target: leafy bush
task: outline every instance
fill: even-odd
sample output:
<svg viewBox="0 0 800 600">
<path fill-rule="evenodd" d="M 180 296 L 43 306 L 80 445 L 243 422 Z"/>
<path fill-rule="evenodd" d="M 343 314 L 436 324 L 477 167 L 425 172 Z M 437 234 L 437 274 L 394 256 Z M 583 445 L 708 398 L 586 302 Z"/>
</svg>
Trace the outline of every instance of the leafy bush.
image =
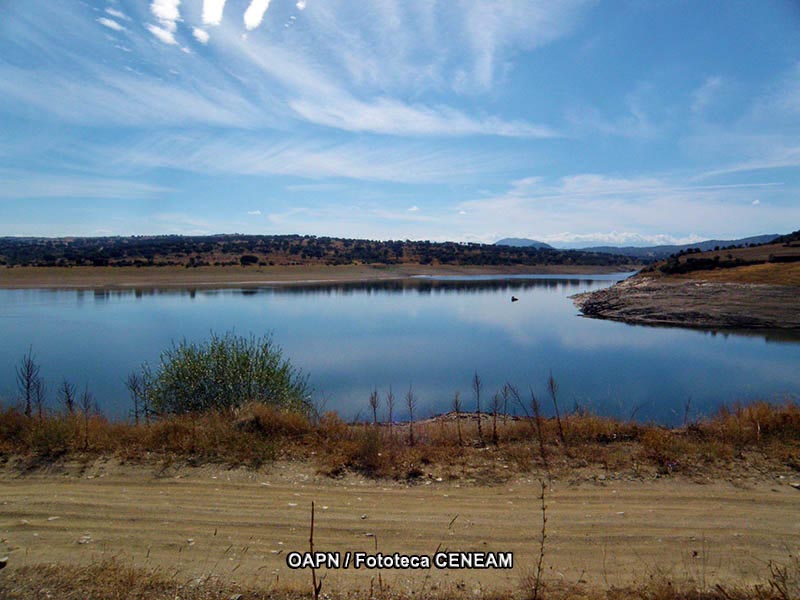
<svg viewBox="0 0 800 600">
<path fill-rule="evenodd" d="M 283 356 L 282 351 L 269 336 L 258 338 L 237 336 L 231 333 L 220 336 L 212 333 L 210 339 L 200 343 L 181 342 L 162 352 L 158 366 L 153 370 L 146 364 L 142 367 L 146 394 L 152 409 L 158 414 L 178 414 L 240 408 L 251 401 L 307 414 L 310 408 L 310 390 L 306 377 Z"/>
</svg>

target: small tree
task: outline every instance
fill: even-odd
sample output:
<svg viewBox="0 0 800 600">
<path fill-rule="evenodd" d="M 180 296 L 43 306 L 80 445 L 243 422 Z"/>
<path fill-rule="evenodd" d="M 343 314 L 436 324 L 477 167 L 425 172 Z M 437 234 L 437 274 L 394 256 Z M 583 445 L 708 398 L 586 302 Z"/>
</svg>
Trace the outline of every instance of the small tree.
<svg viewBox="0 0 800 600">
<path fill-rule="evenodd" d="M 545 447 L 544 434 L 544 425 L 539 402 L 532 388 L 530 389 L 531 403 L 531 408 L 535 419 L 537 435 L 539 443 L 541 457 L 546 470 L 549 469 Z"/>
<path fill-rule="evenodd" d="M 566 447 L 566 440 L 560 416 L 560 413 L 557 399 L 558 389 L 558 385 L 553 376 L 551 370 L 548 380 L 548 389 L 554 406 L 558 429 L 559 437 L 563 445 Z"/>
<path fill-rule="evenodd" d="M 373 425 L 377 427 L 377 413 L 379 405 L 379 395 L 377 389 L 375 389 L 370 393 L 369 404 L 373 414 Z"/>
<path fill-rule="evenodd" d="M 35 404 L 38 419 L 41 421 L 44 415 L 44 407 L 46 403 L 47 389 L 47 384 L 43 379 L 37 378 L 34 385 L 33 394 L 34 406 Z"/>
<path fill-rule="evenodd" d="M 393 417 L 395 402 L 395 397 L 392 390 L 390 385 L 386 400 L 387 404 L 389 426 L 390 438 L 393 437 Z"/>
<path fill-rule="evenodd" d="M 24 412 L 27 417 L 32 416 L 32 405 L 40 377 L 40 367 L 36 362 L 32 351 L 32 347 L 29 347 L 28 353 L 24 355 L 16 369 L 16 374 L 18 389 L 24 401 Z"/>
<path fill-rule="evenodd" d="M 58 399 L 68 415 L 74 415 L 76 403 L 76 390 L 74 385 L 69 382 L 65 377 L 58 388 Z"/>
<path fill-rule="evenodd" d="M 459 447 L 463 446 L 463 441 L 461 425 L 461 418 L 462 406 L 460 398 L 460 394 L 457 390 L 454 394 L 453 403 L 453 410 L 455 414 L 456 420 L 458 439 Z"/>
<path fill-rule="evenodd" d="M 80 399 L 80 406 L 83 419 L 84 429 L 84 439 L 83 448 L 85 452 L 89 447 L 89 423 L 94 403 L 93 395 L 89 392 L 88 385 L 85 387 Z"/>
<path fill-rule="evenodd" d="M 414 411 L 416 407 L 417 400 L 414 394 L 411 385 L 406 395 L 406 402 L 409 413 L 409 445 L 413 447 L 415 443 L 414 434 Z"/>
<path fill-rule="evenodd" d="M 499 394 L 494 394 L 492 401 L 492 444 L 497 446 L 499 442 L 497 427 L 497 420 L 500 409 L 500 404 L 501 400 Z"/>
<path fill-rule="evenodd" d="M 125 381 L 125 385 L 129 392 L 133 404 L 134 420 L 136 425 L 139 425 L 140 415 L 140 404 L 143 394 L 143 384 L 141 376 L 137 373 L 130 373 Z"/>
<path fill-rule="evenodd" d="M 482 423 L 481 404 L 480 400 L 482 388 L 482 382 L 480 377 L 476 371 L 473 378 L 473 389 L 476 399 L 477 429 L 480 447 L 485 445 L 483 436 Z"/>
</svg>

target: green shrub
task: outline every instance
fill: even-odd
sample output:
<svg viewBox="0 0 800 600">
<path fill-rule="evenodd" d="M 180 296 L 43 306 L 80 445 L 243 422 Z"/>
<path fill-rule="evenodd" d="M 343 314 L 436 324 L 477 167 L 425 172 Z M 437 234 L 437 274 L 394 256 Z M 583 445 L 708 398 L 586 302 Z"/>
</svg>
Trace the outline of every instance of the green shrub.
<svg viewBox="0 0 800 600">
<path fill-rule="evenodd" d="M 145 393 L 153 410 L 160 414 L 178 414 L 216 410 L 229 410 L 241 407 L 251 401 L 307 414 L 310 408 L 310 389 L 305 375 L 282 356 L 282 351 L 268 335 L 260 338 L 237 336 L 231 333 L 220 336 L 212 333 L 210 339 L 200 343 L 190 343 L 185 340 L 162 353 L 157 367 L 153 369 L 147 364 L 142 367 Z"/>
</svg>

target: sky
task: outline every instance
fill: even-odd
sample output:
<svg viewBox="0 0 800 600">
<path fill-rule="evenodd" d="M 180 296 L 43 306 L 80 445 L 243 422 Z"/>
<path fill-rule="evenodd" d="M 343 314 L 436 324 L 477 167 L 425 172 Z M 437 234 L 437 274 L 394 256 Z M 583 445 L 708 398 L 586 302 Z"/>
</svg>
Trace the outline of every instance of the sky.
<svg viewBox="0 0 800 600">
<path fill-rule="evenodd" d="M 800 230 L 800 3 L 795 0 L 462 0 L 95 0 L 0 0 L 0 235 L 37 236 L 246 233 L 323 235 L 375 239 L 416 239 L 493 242 L 502 237 L 528 237 L 564 247 L 682 243 Z"/>
</svg>

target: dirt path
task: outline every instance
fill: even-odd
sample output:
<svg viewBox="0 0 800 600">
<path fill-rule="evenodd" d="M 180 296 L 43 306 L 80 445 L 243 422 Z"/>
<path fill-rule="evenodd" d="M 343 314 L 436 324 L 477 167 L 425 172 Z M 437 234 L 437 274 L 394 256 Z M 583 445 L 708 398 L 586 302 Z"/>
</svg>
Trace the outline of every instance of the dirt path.
<svg viewBox="0 0 800 600">
<path fill-rule="evenodd" d="M 284 564 L 287 551 L 307 549 L 310 503 L 317 502 L 316 549 L 330 551 L 374 551 L 376 537 L 380 552 L 432 554 L 439 546 L 453 550 L 514 551 L 515 566 L 512 571 L 436 570 L 425 572 L 383 571 L 383 581 L 411 587 L 453 585 L 463 581 L 467 586 L 500 589 L 516 588 L 535 560 L 542 517 L 537 507 L 538 481 L 525 479 L 495 487 L 475 487 L 443 482 L 413 486 L 357 480 L 333 481 L 315 476 L 309 467 L 281 463 L 265 472 L 195 469 L 158 475 L 151 467 L 94 466 L 80 476 L 40 474 L 17 477 L 8 469 L 0 477 L 0 553 L 11 549 L 9 567 L 46 562 L 87 563 L 115 556 L 138 566 L 159 566 L 182 579 L 212 573 L 249 585 L 307 584 L 309 573 L 292 571 Z M 745 582 L 764 575 L 768 559 L 783 560 L 800 546 L 800 493 L 788 479 L 738 486 L 725 482 L 701 484 L 675 479 L 648 482 L 606 481 L 575 486 L 557 481 L 547 493 L 548 536 L 545 562 L 549 576 L 575 583 L 581 579 L 602 586 L 624 584 L 658 569 L 712 581 Z M 330 571 L 325 585 L 330 589 L 367 588 L 376 571 Z"/>
</svg>

